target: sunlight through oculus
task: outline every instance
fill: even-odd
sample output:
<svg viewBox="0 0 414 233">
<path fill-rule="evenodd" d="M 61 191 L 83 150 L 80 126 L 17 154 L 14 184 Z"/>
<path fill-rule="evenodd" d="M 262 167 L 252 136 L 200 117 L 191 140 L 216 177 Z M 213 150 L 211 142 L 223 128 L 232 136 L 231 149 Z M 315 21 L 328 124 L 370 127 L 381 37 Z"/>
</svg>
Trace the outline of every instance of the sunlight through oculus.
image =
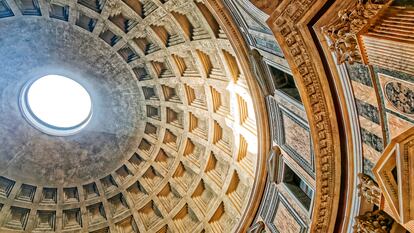
<svg viewBox="0 0 414 233">
<path fill-rule="evenodd" d="M 21 106 L 25 116 L 33 126 L 44 132 L 52 135 L 61 136 L 71 135 L 81 130 L 90 120 L 92 113 L 92 103 L 91 98 L 86 89 L 77 82 L 69 78 L 58 75 L 47 75 L 27 84 L 23 89 L 21 99 Z"/>
</svg>

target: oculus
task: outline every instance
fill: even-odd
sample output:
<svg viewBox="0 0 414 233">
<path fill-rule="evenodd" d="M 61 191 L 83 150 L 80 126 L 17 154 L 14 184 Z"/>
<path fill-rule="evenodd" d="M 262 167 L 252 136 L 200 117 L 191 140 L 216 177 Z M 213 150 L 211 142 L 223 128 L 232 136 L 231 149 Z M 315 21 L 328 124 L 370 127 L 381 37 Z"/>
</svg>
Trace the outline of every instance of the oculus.
<svg viewBox="0 0 414 233">
<path fill-rule="evenodd" d="M 57 136 L 68 136 L 77 133 L 85 127 L 89 122 L 92 116 L 92 100 L 87 90 L 79 83 L 72 79 L 59 75 L 47 75 L 40 78 L 29 81 L 23 88 L 21 93 L 20 102 L 21 109 L 23 114 L 30 124 L 39 130 L 47 134 Z"/>
</svg>

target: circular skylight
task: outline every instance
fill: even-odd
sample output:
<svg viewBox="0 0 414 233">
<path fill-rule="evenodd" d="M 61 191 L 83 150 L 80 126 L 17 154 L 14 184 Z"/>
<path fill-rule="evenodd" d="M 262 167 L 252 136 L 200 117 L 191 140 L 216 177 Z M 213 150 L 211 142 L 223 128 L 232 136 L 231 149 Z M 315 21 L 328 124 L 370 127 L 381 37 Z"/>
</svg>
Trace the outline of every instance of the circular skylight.
<svg viewBox="0 0 414 233">
<path fill-rule="evenodd" d="M 27 84 L 22 93 L 22 105 L 23 111 L 27 119 L 37 128 L 49 134 L 63 136 L 73 134 L 77 132 L 85 126 L 89 121 L 92 111 L 92 102 L 89 94 L 84 87 L 72 79 L 58 75 L 47 75 Z"/>
</svg>

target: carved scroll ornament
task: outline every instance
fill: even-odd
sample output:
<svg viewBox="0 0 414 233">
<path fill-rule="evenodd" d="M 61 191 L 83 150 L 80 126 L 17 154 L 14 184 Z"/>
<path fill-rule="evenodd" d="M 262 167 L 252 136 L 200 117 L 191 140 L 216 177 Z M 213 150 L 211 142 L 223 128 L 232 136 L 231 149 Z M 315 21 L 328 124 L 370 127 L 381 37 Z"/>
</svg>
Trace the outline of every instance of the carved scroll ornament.
<svg viewBox="0 0 414 233">
<path fill-rule="evenodd" d="M 361 215 L 355 218 L 356 222 L 355 226 L 354 227 L 354 233 L 386 233 L 390 232 L 393 222 L 393 220 L 384 212 L 380 210 L 379 210 L 371 212 L 367 212 L 363 215 Z"/>
<path fill-rule="evenodd" d="M 361 173 L 357 175 L 361 183 L 358 186 L 359 191 L 359 195 L 365 198 L 369 203 L 374 204 L 378 206 L 380 205 L 381 197 L 381 190 L 376 182 L 370 177 L 365 174 Z"/>
</svg>

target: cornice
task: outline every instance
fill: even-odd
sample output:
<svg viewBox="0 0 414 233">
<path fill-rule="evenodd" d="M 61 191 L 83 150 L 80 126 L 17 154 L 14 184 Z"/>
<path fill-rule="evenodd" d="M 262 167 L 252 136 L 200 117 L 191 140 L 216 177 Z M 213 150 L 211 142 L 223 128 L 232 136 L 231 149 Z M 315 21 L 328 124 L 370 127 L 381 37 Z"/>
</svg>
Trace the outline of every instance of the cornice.
<svg viewBox="0 0 414 233">
<path fill-rule="evenodd" d="M 277 7 L 271 15 L 267 22 L 274 34 L 283 51 L 286 58 L 291 68 L 307 113 L 314 148 L 316 172 L 316 192 L 312 217 L 310 232 L 333 232 L 337 215 L 340 192 L 341 165 L 340 142 L 336 115 L 331 92 L 321 59 L 308 28 L 308 23 L 317 12 L 322 8 L 326 1 L 308 0 L 284 0 Z"/>
</svg>

